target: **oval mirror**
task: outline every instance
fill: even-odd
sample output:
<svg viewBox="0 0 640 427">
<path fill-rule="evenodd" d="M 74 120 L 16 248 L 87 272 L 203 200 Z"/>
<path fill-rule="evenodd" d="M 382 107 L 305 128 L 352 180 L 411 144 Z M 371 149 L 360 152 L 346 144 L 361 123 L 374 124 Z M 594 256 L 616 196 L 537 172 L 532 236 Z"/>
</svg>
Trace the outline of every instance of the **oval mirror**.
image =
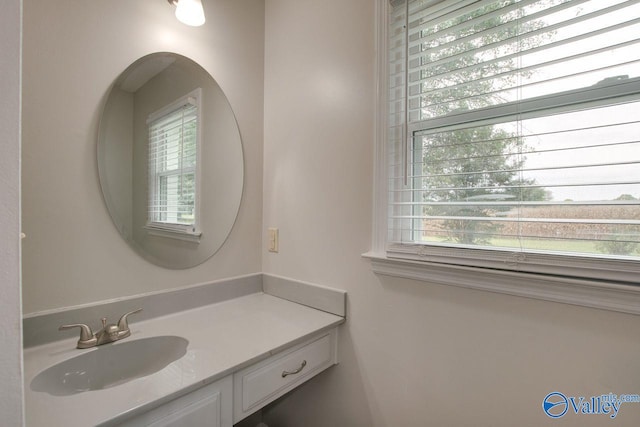
<svg viewBox="0 0 640 427">
<path fill-rule="evenodd" d="M 109 91 L 100 121 L 97 147 L 99 179 L 107 209 L 120 234 L 144 258 L 165 268 L 182 269 L 196 266 L 211 257 L 222 245 L 232 229 L 241 201 L 244 171 L 241 138 L 232 108 L 222 90 L 208 72 L 189 58 L 173 53 L 152 53 L 136 61 L 117 78 Z"/>
</svg>

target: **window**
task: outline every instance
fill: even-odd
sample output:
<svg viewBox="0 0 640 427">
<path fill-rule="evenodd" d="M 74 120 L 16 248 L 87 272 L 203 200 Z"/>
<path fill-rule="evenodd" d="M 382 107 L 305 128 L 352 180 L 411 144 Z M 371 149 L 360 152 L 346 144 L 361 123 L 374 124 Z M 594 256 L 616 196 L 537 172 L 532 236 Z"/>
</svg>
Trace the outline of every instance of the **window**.
<svg viewBox="0 0 640 427">
<path fill-rule="evenodd" d="M 394 0 L 388 5 L 386 114 L 386 228 L 383 247 L 386 257 L 436 264 L 531 273 L 636 284 L 640 265 L 640 46 L 640 4 L 630 0 Z"/>
<path fill-rule="evenodd" d="M 200 125 L 199 121 L 201 90 L 198 89 L 149 116 L 147 123 L 149 136 L 149 176 L 148 180 L 149 196 L 147 229 L 152 232 L 173 237 L 182 236 L 199 236 L 198 217 L 198 193 L 199 187 L 197 170 L 200 133 Z"/>
</svg>

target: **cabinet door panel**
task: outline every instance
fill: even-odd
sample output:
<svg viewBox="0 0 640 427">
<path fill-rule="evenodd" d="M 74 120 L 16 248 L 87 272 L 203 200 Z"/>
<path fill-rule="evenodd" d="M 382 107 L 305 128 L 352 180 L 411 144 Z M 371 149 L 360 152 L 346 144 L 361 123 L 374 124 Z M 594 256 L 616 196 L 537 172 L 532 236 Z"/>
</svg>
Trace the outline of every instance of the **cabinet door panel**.
<svg viewBox="0 0 640 427">
<path fill-rule="evenodd" d="M 230 376 L 211 384 L 210 384 L 158 407 L 125 421 L 121 426 L 130 427 L 232 427 L 232 378 Z"/>
<path fill-rule="evenodd" d="M 149 427 L 221 427 L 221 397 L 219 391 L 212 395 L 180 409 L 149 424 Z"/>
</svg>

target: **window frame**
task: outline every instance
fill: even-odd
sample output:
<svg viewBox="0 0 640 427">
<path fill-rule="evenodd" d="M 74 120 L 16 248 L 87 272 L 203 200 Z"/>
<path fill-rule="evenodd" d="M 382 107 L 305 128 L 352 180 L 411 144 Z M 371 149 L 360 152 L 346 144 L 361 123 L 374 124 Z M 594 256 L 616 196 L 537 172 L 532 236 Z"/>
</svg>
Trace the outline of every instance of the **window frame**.
<svg viewBox="0 0 640 427">
<path fill-rule="evenodd" d="M 481 290 L 635 314 L 640 314 L 640 287 L 638 283 L 640 263 L 636 261 L 608 260 L 595 271 L 592 257 L 579 257 L 572 263 L 567 263 L 561 258 L 544 254 L 533 255 L 516 252 L 505 258 L 504 251 L 495 251 L 483 249 L 465 249 L 438 247 L 434 251 L 424 250 L 424 245 L 388 245 L 388 152 L 387 148 L 388 120 L 388 21 L 390 9 L 390 0 L 376 0 L 376 40 L 377 50 L 375 84 L 376 94 L 374 163 L 373 223 L 371 251 L 362 255 L 371 261 L 373 271 L 380 275 L 413 279 L 428 282 Z M 474 252 L 471 257 L 475 262 L 474 266 L 469 265 L 469 251 Z M 415 127 L 408 127 L 408 132 L 415 131 Z M 558 104 L 558 109 L 566 108 Z M 511 264 L 507 270 L 505 264 Z"/>
<path fill-rule="evenodd" d="M 202 131 L 202 88 L 197 88 L 192 91 L 150 114 L 147 120 L 148 124 L 177 110 L 187 104 L 191 104 L 195 106 L 196 110 L 196 158 L 194 172 L 195 177 L 194 204 L 194 224 L 188 224 L 166 223 L 165 222 L 153 221 L 147 206 L 147 219 L 144 229 L 151 235 L 189 241 L 199 243 L 202 233 L 200 226 L 200 214 L 201 176 L 200 170 Z M 159 175 L 167 176 L 172 175 L 162 172 L 153 175 L 153 182 L 150 170 L 148 175 L 147 189 L 149 202 L 152 200 L 155 186 L 154 182 Z"/>
</svg>

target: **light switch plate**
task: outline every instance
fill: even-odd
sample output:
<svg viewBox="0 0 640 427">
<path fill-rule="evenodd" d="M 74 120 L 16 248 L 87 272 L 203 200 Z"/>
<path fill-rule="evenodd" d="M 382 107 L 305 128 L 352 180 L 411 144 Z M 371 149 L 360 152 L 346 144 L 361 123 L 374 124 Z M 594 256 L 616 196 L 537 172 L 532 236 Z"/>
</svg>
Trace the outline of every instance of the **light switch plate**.
<svg viewBox="0 0 640 427">
<path fill-rule="evenodd" d="M 279 242 L 278 235 L 278 228 L 268 228 L 268 251 L 277 253 L 278 251 Z"/>
</svg>

